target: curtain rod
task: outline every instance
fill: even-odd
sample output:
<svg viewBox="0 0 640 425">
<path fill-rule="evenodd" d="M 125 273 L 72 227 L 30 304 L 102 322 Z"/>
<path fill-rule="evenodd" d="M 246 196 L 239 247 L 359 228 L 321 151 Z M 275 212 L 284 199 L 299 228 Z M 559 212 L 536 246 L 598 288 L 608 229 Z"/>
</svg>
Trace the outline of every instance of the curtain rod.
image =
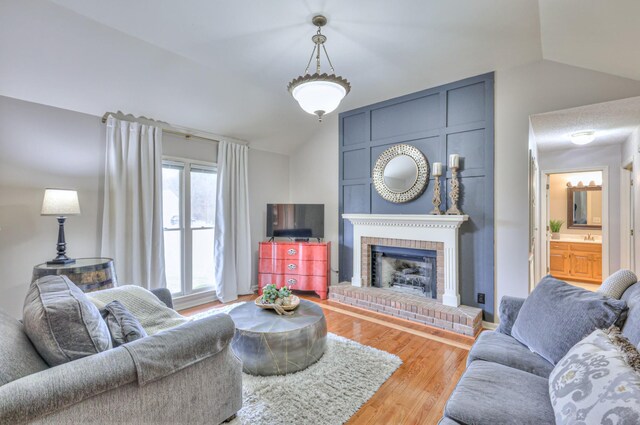
<svg viewBox="0 0 640 425">
<path fill-rule="evenodd" d="M 144 117 L 135 117 L 132 115 L 126 115 L 119 111 L 117 113 L 107 112 L 102 116 L 102 123 L 106 123 L 108 116 L 111 115 L 115 118 L 130 121 L 157 126 L 165 133 L 181 136 L 188 140 L 193 139 L 199 139 L 211 142 L 219 142 L 223 140 L 243 145 L 248 146 L 248 142 L 242 140 L 216 135 L 202 131 L 184 127 L 174 126 L 168 123 L 162 121 L 158 121 Z"/>
</svg>

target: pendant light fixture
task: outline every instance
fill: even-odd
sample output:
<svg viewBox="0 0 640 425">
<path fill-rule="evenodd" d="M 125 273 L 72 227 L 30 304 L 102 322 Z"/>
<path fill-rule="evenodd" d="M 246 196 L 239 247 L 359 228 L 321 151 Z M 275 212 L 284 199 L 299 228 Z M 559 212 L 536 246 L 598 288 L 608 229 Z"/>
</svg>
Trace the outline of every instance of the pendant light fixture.
<svg viewBox="0 0 640 425">
<path fill-rule="evenodd" d="M 321 15 L 317 15 L 312 18 L 312 24 L 318 27 L 317 32 L 312 38 L 314 46 L 312 53 L 303 76 L 299 76 L 291 81 L 288 86 L 288 90 L 304 111 L 308 113 L 317 115 L 321 123 L 324 115 L 334 111 L 339 105 L 341 101 L 349 92 L 351 87 L 349 82 L 345 79 L 336 75 L 324 44 L 327 39 L 321 32 L 321 28 L 327 24 L 327 18 Z M 321 49 L 324 53 L 332 74 L 321 73 L 320 56 L 321 58 Z M 314 75 L 309 74 L 309 69 L 315 56 L 316 67 Z"/>
</svg>

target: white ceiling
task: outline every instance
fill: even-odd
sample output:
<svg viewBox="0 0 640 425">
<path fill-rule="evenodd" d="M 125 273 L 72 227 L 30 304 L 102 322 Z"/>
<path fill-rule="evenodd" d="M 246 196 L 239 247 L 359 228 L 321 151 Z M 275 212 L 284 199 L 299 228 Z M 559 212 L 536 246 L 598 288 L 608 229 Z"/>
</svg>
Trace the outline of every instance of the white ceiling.
<svg viewBox="0 0 640 425">
<path fill-rule="evenodd" d="M 617 0 L 613 1 L 591 0 L 540 0 L 540 23 L 542 39 L 542 50 L 544 58 L 550 60 L 634 79 L 640 80 L 640 49 L 638 41 L 640 37 L 640 0 Z"/>
<path fill-rule="evenodd" d="M 540 151 L 573 148 L 580 148 L 572 144 L 569 136 L 574 133 L 582 131 L 595 131 L 595 140 L 586 146 L 588 147 L 621 144 L 628 138 L 633 130 L 640 126 L 640 97 L 625 99 L 541 114 L 532 115 L 530 119 L 538 148 Z"/>
<path fill-rule="evenodd" d="M 0 94 L 98 115 L 114 109 L 250 141 L 257 148 L 285 153 L 293 151 L 323 125 L 335 125 L 335 117 L 322 125 L 299 108 L 286 90 L 287 83 L 303 71 L 312 48 L 310 37 L 316 31 L 309 22 L 314 13 L 324 13 L 329 19 L 326 45 L 337 73 L 349 79 L 353 88 L 337 112 L 479 74 L 520 65 L 544 58 L 640 79 L 640 56 L 636 42 L 640 37 L 640 25 L 627 25 L 637 13 L 636 1 L 620 1 L 613 7 L 598 6 L 598 0 L 455 0 L 403 0 L 397 3 L 386 0 L 217 0 L 109 0 L 7 0 L 0 2 Z M 576 9 L 581 10 L 576 25 L 567 25 L 567 14 Z M 584 13 L 584 3 L 591 5 L 597 13 Z M 624 32 L 617 26 L 624 22 Z"/>
</svg>

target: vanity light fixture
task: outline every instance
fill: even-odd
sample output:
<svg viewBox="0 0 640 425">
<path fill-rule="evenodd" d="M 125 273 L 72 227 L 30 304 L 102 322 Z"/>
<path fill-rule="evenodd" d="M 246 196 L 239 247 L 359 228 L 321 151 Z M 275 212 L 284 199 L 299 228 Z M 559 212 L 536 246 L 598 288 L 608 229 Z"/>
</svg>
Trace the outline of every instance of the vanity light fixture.
<svg viewBox="0 0 640 425">
<path fill-rule="evenodd" d="M 312 17 L 312 24 L 318 27 L 317 32 L 312 38 L 314 47 L 303 76 L 295 77 L 288 85 L 288 90 L 304 111 L 308 113 L 317 115 L 320 123 L 324 115 L 334 111 L 339 105 L 341 101 L 349 92 L 351 87 L 349 82 L 344 78 L 336 75 L 324 44 L 327 39 L 321 32 L 321 28 L 327 24 L 327 18 L 321 15 Z M 325 55 L 332 74 L 321 73 L 321 49 Z M 310 65 L 315 55 L 316 67 L 314 74 L 309 74 Z"/>
<path fill-rule="evenodd" d="M 578 132 L 571 134 L 570 138 L 572 143 L 578 145 L 585 145 L 590 143 L 595 140 L 595 132 L 590 130 L 591 131 L 584 131 Z"/>
</svg>

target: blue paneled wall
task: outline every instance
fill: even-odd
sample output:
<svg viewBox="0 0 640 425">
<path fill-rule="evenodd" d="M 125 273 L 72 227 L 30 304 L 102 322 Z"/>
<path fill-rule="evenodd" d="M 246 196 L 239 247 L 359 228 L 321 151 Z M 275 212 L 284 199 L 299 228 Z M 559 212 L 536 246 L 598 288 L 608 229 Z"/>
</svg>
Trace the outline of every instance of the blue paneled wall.
<svg viewBox="0 0 640 425">
<path fill-rule="evenodd" d="M 371 174 L 375 162 L 382 151 L 395 144 L 404 143 L 412 145 L 421 150 L 430 163 L 441 162 L 446 166 L 449 153 L 458 153 L 461 157 L 460 181 L 462 198 L 459 207 L 470 219 L 461 227 L 460 270 L 461 304 L 484 308 L 484 320 L 493 321 L 494 305 L 494 74 L 490 73 L 360 108 L 340 114 L 340 176 L 339 180 L 340 216 L 344 213 L 425 214 L 432 210 L 433 178 L 429 183 L 427 190 L 418 198 L 408 203 L 394 204 L 380 197 L 373 186 Z M 352 257 L 353 240 L 351 224 L 340 217 L 340 281 L 350 281 L 353 274 Z M 442 206 L 447 209 L 450 172 L 447 171 L 446 192 L 442 193 Z M 485 293 L 485 305 L 477 303 L 477 293 Z"/>
</svg>

